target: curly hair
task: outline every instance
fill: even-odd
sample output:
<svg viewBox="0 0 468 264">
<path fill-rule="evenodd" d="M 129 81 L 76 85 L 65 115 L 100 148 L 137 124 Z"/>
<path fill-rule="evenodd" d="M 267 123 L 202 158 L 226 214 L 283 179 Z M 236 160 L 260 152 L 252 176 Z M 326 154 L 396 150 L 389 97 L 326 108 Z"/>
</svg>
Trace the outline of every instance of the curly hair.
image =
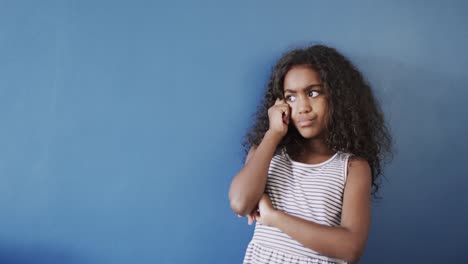
<svg viewBox="0 0 468 264">
<path fill-rule="evenodd" d="M 374 96 L 370 86 L 361 73 L 348 59 L 333 48 L 322 45 L 315 45 L 305 48 L 294 49 L 284 54 L 278 61 L 273 70 L 266 89 L 263 100 L 257 111 L 253 125 L 245 136 L 242 144 L 246 154 L 252 146 L 258 146 L 269 128 L 268 110 L 275 102 L 277 98 L 284 99 L 283 85 L 285 76 L 293 66 L 307 66 L 316 71 L 319 75 L 323 83 L 329 108 L 326 125 L 324 129 L 324 141 L 329 150 L 346 152 L 365 159 L 370 165 L 372 177 L 372 194 L 378 199 L 377 193 L 380 185 L 378 179 L 383 173 L 383 167 L 386 160 L 392 156 L 392 137 L 384 119 L 384 115 L 377 101 Z M 291 122 L 287 133 L 277 146 L 276 153 L 283 148 L 290 153 L 304 151 L 305 141 Z"/>
</svg>

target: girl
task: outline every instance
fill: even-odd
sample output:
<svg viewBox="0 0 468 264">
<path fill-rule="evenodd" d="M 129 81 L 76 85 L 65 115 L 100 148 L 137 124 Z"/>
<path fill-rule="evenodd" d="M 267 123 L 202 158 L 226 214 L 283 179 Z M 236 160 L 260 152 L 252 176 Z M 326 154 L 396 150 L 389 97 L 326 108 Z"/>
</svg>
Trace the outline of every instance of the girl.
<svg viewBox="0 0 468 264">
<path fill-rule="evenodd" d="M 255 231 L 246 251 L 243 263 L 353 263 L 358 261 L 364 250 L 370 225 L 370 198 L 377 193 L 379 186 L 377 179 L 381 175 L 384 158 L 391 153 L 391 138 L 381 110 L 374 97 L 369 85 L 355 66 L 335 49 L 320 44 L 303 49 L 295 49 L 285 54 L 276 64 L 267 87 L 262 107 L 258 111 L 255 123 L 245 139 L 244 146 L 248 152 L 244 166 L 232 181 L 229 192 L 231 208 L 240 216 L 247 216 L 249 225 L 256 221 Z"/>
</svg>

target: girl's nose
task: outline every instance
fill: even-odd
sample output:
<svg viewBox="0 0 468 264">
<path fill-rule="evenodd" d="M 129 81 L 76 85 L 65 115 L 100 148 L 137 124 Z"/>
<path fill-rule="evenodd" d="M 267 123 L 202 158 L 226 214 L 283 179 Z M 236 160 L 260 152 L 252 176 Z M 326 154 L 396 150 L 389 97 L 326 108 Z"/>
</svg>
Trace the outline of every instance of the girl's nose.
<svg viewBox="0 0 468 264">
<path fill-rule="evenodd" d="M 307 113 L 312 111 L 312 107 L 309 100 L 305 99 L 306 98 L 303 98 L 299 99 L 299 109 L 298 109 L 300 114 L 303 113 Z"/>
</svg>

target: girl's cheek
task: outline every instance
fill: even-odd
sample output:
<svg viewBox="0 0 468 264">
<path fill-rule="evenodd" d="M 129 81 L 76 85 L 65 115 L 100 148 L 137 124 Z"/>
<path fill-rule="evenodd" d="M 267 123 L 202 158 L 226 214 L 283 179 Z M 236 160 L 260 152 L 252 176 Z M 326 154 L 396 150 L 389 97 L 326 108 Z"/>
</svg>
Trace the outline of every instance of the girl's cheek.
<svg viewBox="0 0 468 264">
<path fill-rule="evenodd" d="M 295 109 L 291 107 L 290 112 L 290 119 L 291 121 L 295 121 L 296 114 Z"/>
<path fill-rule="evenodd" d="M 295 116 L 297 111 L 297 108 L 292 106 L 291 107 L 291 116 Z"/>
</svg>

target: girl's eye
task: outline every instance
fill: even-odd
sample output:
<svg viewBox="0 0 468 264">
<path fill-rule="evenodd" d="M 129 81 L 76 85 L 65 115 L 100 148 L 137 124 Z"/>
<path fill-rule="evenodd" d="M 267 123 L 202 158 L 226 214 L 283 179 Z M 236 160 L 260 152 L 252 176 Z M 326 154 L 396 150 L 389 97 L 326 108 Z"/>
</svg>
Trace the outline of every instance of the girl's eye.
<svg viewBox="0 0 468 264">
<path fill-rule="evenodd" d="M 287 97 L 286 95 L 286 100 L 289 102 L 294 102 L 296 100 L 295 96 L 289 95 Z"/>
<path fill-rule="evenodd" d="M 310 91 L 309 94 L 311 97 L 317 97 L 320 93 L 316 91 Z"/>
</svg>

